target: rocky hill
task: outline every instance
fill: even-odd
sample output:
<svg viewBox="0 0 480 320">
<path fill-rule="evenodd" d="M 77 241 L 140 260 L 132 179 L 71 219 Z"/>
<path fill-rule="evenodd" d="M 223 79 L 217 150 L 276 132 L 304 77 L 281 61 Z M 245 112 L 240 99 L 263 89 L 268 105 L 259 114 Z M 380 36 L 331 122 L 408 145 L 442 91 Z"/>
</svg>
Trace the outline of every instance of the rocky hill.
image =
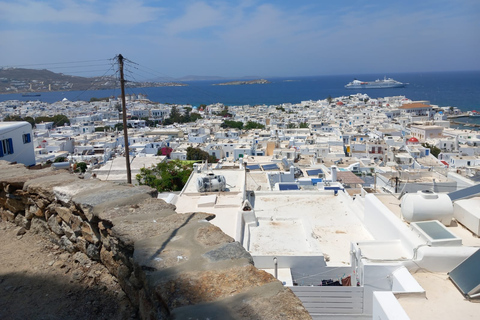
<svg viewBox="0 0 480 320">
<path fill-rule="evenodd" d="M 263 79 L 255 79 L 257 80 L 241 81 L 234 81 L 222 83 L 214 84 L 215 85 L 240 85 L 259 84 L 266 84 L 270 83 L 270 81 Z"/>
<path fill-rule="evenodd" d="M 120 87 L 119 81 L 114 76 L 92 77 L 83 77 L 67 75 L 60 73 L 55 73 L 46 69 L 40 70 L 35 69 L 13 68 L 2 68 L 0 71 L 0 93 L 28 93 L 35 92 L 58 91 L 85 90 L 112 89 Z M 170 82 L 132 82 L 128 81 L 126 86 L 131 87 L 145 87 L 168 86 L 184 86 L 185 84 Z"/>
</svg>

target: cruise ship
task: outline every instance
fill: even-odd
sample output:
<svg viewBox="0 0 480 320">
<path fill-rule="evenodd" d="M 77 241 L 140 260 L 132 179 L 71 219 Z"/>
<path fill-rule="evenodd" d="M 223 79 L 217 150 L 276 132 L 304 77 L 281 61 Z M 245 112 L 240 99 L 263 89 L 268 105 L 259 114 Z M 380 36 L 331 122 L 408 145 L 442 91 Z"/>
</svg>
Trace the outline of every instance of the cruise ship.
<svg viewBox="0 0 480 320">
<path fill-rule="evenodd" d="M 387 79 L 386 77 L 382 80 L 378 79 L 372 82 L 361 81 L 356 79 L 346 85 L 345 84 L 345 88 L 350 89 L 366 89 L 393 88 L 399 88 L 404 87 L 407 85 L 404 83 L 400 82 L 390 78 Z"/>
</svg>

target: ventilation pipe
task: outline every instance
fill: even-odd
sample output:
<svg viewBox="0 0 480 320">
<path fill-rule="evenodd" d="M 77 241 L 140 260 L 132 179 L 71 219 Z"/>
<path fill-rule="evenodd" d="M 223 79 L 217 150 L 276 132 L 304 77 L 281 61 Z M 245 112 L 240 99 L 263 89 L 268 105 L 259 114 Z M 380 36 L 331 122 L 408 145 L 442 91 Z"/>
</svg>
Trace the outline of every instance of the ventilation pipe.
<svg viewBox="0 0 480 320">
<path fill-rule="evenodd" d="M 278 278 L 278 265 L 277 258 L 275 257 L 273 258 L 274 264 L 274 275 L 277 280 Z"/>
<path fill-rule="evenodd" d="M 335 166 L 331 166 L 331 176 L 332 182 L 336 182 L 337 180 L 337 167 Z"/>
</svg>

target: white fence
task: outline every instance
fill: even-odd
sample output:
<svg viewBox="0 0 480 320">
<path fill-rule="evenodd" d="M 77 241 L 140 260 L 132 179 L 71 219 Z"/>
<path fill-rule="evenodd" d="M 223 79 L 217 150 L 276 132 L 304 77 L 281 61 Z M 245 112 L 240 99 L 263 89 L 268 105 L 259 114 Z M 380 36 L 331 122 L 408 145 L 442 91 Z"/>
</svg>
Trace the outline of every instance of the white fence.
<svg viewBox="0 0 480 320">
<path fill-rule="evenodd" d="M 301 301 L 314 320 L 317 316 L 324 315 L 359 315 L 363 314 L 364 294 L 364 287 L 339 286 L 294 286 L 290 288 Z"/>
</svg>

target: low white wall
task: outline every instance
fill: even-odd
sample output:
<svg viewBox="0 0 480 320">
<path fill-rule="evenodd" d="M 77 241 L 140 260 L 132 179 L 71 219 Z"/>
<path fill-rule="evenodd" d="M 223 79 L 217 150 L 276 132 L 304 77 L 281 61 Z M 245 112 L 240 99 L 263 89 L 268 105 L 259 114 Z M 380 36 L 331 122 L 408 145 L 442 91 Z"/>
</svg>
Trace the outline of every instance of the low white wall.
<svg viewBox="0 0 480 320">
<path fill-rule="evenodd" d="M 413 249 L 422 243 L 414 233 L 398 218 L 373 194 L 367 194 L 365 197 L 365 211 L 364 222 L 367 229 L 376 240 L 395 240 L 399 239 L 407 250 L 412 250 L 413 255 Z"/>
<path fill-rule="evenodd" d="M 400 267 L 392 273 L 392 291 L 396 293 L 425 293 L 425 291 L 418 283 L 409 271 L 404 267 Z"/>
<path fill-rule="evenodd" d="M 449 272 L 479 249 L 476 247 L 457 246 L 453 247 L 436 247 L 420 246 L 417 251 L 416 260 L 413 262 L 408 262 L 404 265 L 410 270 L 425 269 L 431 272 Z"/>
<path fill-rule="evenodd" d="M 402 267 L 398 262 L 397 264 L 384 264 L 368 265 L 364 265 L 363 270 L 364 296 L 364 313 L 371 314 L 372 312 L 373 299 L 373 295 L 375 291 L 392 291 L 392 273 L 399 268 Z"/>
<path fill-rule="evenodd" d="M 392 292 L 374 292 L 373 297 L 373 302 L 372 319 L 379 320 L 393 320 L 391 319 L 400 320 L 405 320 L 410 319 Z"/>
</svg>

